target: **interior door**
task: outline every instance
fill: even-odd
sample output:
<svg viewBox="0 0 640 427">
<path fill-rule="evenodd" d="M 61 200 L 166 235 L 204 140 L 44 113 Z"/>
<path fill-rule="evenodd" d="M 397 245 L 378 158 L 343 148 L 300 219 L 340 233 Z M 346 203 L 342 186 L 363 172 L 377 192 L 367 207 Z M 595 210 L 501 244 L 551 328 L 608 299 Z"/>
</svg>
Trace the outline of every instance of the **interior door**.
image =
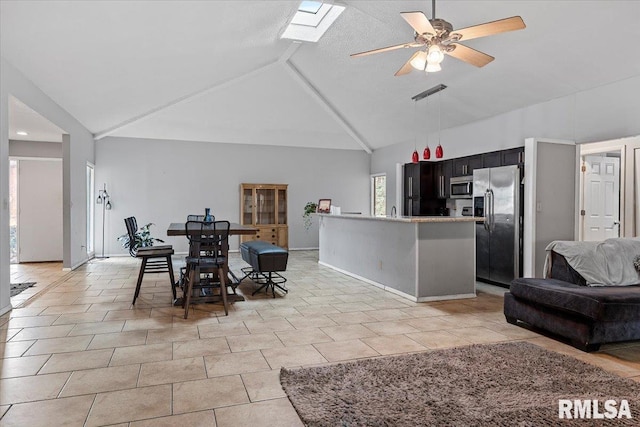
<svg viewBox="0 0 640 427">
<path fill-rule="evenodd" d="M 62 160 L 20 160 L 18 181 L 19 201 L 19 261 L 24 262 L 59 261 L 63 259 L 63 221 Z"/>
<path fill-rule="evenodd" d="M 586 168 L 584 180 L 584 226 L 583 241 L 598 241 L 610 238 L 619 237 L 620 181 L 620 159 L 616 157 L 606 157 L 602 155 L 583 156 Z"/>
</svg>

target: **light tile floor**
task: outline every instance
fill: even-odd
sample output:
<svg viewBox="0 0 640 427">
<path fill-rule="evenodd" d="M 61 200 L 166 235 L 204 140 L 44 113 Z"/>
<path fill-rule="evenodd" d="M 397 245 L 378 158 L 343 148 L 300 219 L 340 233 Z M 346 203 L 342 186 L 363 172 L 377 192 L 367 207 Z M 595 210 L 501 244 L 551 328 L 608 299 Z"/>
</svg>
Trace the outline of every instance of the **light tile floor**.
<svg viewBox="0 0 640 427">
<path fill-rule="evenodd" d="M 279 367 L 318 365 L 368 357 L 415 352 L 473 344 L 525 340 L 558 352 L 568 354 L 625 377 L 640 381 L 640 342 L 604 346 L 600 352 L 588 354 L 524 328 L 507 324 L 502 314 L 502 289 L 479 284 L 477 298 L 417 304 L 317 264 L 317 251 L 291 251 L 287 273 L 289 294 L 274 299 L 263 294 L 250 297 L 254 286 L 248 279 L 239 287 L 247 301 L 235 303 L 226 317 L 220 304 L 194 305 L 185 321 L 182 308 L 170 306 L 171 293 L 166 274 L 146 275 L 136 307 L 130 306 L 140 261 L 129 258 L 112 258 L 93 261 L 72 272 L 62 272 L 60 263 L 12 266 L 12 281 L 37 281 L 38 285 L 11 299 L 14 309 L 0 318 L 0 424 L 4 426 L 84 426 L 113 425 L 134 427 L 183 425 L 196 426 L 298 426 L 302 424 L 279 384 Z M 231 255 L 231 267 L 235 272 L 245 265 L 236 253 Z"/>
</svg>

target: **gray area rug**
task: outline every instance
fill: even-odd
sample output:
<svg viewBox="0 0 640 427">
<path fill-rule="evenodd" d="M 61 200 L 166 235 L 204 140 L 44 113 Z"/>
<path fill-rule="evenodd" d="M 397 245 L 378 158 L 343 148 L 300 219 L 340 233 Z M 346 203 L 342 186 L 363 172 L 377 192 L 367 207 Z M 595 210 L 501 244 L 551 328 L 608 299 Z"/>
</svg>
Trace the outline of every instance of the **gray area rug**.
<svg viewBox="0 0 640 427">
<path fill-rule="evenodd" d="M 282 369 L 280 375 L 281 383 L 289 398 L 304 423 L 309 426 L 495 426 L 602 425 L 640 425 L 640 383 L 622 378 L 576 359 L 546 350 L 530 343 L 516 342 L 490 345 L 480 345 L 414 354 L 363 360 L 315 368 Z M 617 400 L 618 409 L 623 398 L 628 401 L 633 419 L 595 420 L 576 420 L 558 419 L 558 399 L 599 399 L 602 414 L 605 399 Z"/>
<path fill-rule="evenodd" d="M 19 294 L 23 291 L 35 285 L 38 282 L 22 282 L 24 283 L 19 283 L 11 284 L 10 291 L 10 295 L 11 297 L 15 296 Z"/>
</svg>

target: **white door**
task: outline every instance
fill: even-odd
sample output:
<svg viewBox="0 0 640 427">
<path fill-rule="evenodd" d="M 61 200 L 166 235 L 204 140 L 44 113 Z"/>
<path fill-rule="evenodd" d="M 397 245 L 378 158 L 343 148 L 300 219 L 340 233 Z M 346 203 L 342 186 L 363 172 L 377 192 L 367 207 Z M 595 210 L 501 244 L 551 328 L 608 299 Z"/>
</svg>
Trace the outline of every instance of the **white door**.
<svg viewBox="0 0 640 427">
<path fill-rule="evenodd" d="M 584 180 L 584 228 L 583 239 L 587 241 L 598 241 L 610 238 L 619 237 L 620 181 L 620 159 L 616 157 L 607 157 L 595 155 L 584 156 L 586 169 Z"/>
<path fill-rule="evenodd" d="M 63 259 L 63 223 L 62 212 L 63 208 L 62 175 L 62 160 L 20 160 L 18 181 L 19 195 L 19 218 L 18 222 L 19 230 L 19 262 L 59 261 Z"/>
</svg>

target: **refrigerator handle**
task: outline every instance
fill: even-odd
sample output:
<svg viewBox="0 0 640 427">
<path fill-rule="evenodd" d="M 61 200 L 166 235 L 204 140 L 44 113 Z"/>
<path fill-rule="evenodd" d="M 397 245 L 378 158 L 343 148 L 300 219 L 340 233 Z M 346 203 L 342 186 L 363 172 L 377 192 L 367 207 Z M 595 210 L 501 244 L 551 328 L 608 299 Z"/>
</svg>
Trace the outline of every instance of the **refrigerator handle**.
<svg viewBox="0 0 640 427">
<path fill-rule="evenodd" d="M 495 229 L 495 218 L 494 213 L 495 215 L 494 202 L 494 195 L 493 190 L 489 189 L 490 199 L 490 203 L 491 209 L 490 214 L 491 218 L 490 223 L 490 230 L 492 233 Z"/>
<path fill-rule="evenodd" d="M 489 205 L 488 201 L 489 197 L 489 192 L 490 191 L 486 190 L 484 196 L 484 215 L 485 219 L 483 225 L 485 230 L 487 231 L 491 230 L 489 228 L 490 215 L 489 214 Z"/>
</svg>

